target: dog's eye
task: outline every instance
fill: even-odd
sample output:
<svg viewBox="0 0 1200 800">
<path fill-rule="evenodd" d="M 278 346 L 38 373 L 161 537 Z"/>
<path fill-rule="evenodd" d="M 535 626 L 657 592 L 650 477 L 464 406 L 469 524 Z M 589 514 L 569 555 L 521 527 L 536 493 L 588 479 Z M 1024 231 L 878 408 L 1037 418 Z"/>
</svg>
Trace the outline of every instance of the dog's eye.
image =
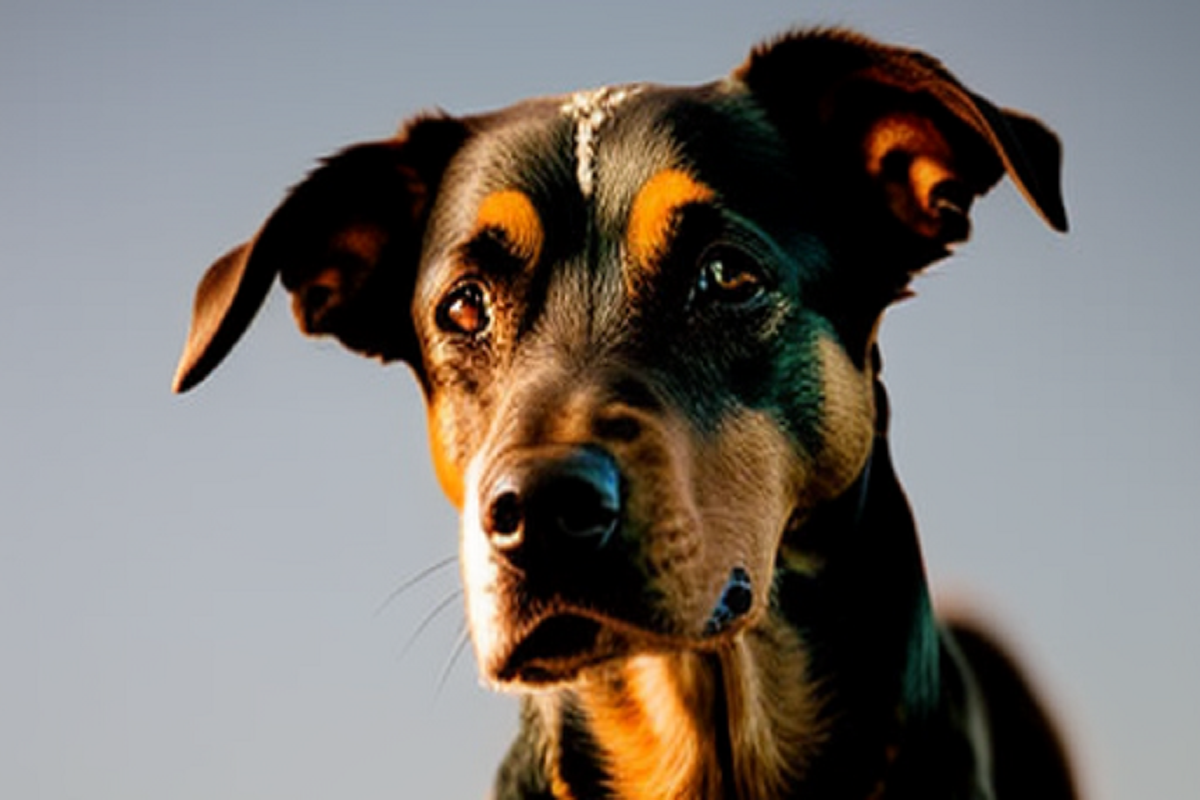
<svg viewBox="0 0 1200 800">
<path fill-rule="evenodd" d="M 749 254 L 737 248 L 726 246 L 718 246 L 708 249 L 700 259 L 700 269 L 695 286 L 696 297 L 708 297 L 732 304 L 743 303 L 756 297 L 764 288 L 764 277 L 762 271 Z"/>
<path fill-rule="evenodd" d="M 486 296 L 483 287 L 474 282 L 466 282 L 455 287 L 442 301 L 437 309 L 436 320 L 438 325 L 443 331 L 471 336 L 479 335 L 488 327 L 489 321 Z"/>
</svg>

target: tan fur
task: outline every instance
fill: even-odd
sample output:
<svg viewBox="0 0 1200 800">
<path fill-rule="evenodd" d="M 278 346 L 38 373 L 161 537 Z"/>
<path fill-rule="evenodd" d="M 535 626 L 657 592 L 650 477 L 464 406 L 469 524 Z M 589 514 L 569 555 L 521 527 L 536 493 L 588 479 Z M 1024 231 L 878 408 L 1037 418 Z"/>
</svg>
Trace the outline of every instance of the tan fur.
<svg viewBox="0 0 1200 800">
<path fill-rule="evenodd" d="M 683 652 L 669 655 L 646 655 L 632 658 L 581 682 L 579 693 L 612 777 L 611 788 L 623 800 L 665 800 L 675 798 L 719 796 L 721 779 L 711 771 L 717 761 L 711 716 L 715 687 L 711 674 L 699 666 L 696 655 Z"/>
<path fill-rule="evenodd" d="M 540 217 L 529 197 L 520 191 L 508 189 L 491 193 L 481 202 L 476 219 L 476 232 L 491 230 L 500 232 L 516 255 L 528 264 L 535 264 L 540 256 L 544 241 L 544 231 Z"/>
<path fill-rule="evenodd" d="M 731 741 L 738 797 L 767 799 L 783 796 L 789 782 L 801 776 L 824 736 L 819 719 L 820 705 L 806 671 L 808 666 L 805 646 L 793 628 L 774 619 L 769 619 L 735 643 L 734 651 L 722 652 L 726 701 L 731 722 Z"/>
<path fill-rule="evenodd" d="M 437 411 L 441 406 L 431 402 L 427 407 L 430 451 L 436 477 L 444 493 L 456 509 L 462 510 L 465 489 L 462 471 L 448 449 L 448 440 L 452 438 L 448 433 L 443 420 Z"/>
<path fill-rule="evenodd" d="M 612 778 L 610 787 L 621 800 L 660 800 L 722 796 L 726 786 L 732 787 L 739 800 L 771 800 L 782 797 L 788 784 L 800 774 L 821 737 L 817 721 L 819 708 L 805 674 L 806 660 L 799 639 L 786 626 L 771 622 L 732 640 L 713 653 L 691 651 L 639 656 L 587 676 L 577 689 Z M 732 751 L 734 775 L 723 776 L 718 768 L 721 737 L 726 737 Z M 712 713 L 719 695 L 724 695 L 728 716 L 725 729 L 720 731 Z"/>
<path fill-rule="evenodd" d="M 680 208 L 688 204 L 710 202 L 715 196 L 714 191 L 682 170 L 669 168 L 657 173 L 644 184 L 634 199 L 626 231 L 626 245 L 632 264 L 632 289 L 636 289 L 638 275 L 644 270 L 653 268 L 669 246 L 675 215 Z"/>
<path fill-rule="evenodd" d="M 868 174 L 883 182 L 891 211 L 920 234 L 934 237 L 940 229 L 939 215 L 933 206 L 932 191 L 939 183 L 958 178 L 954 165 L 954 154 L 949 144 L 930 119 L 915 113 L 895 113 L 881 117 L 871 128 L 864 139 L 865 162 Z M 904 174 L 892 175 L 885 170 L 886 160 L 898 154 L 903 157 Z"/>
<path fill-rule="evenodd" d="M 822 363 L 820 371 L 823 379 L 822 429 L 824 444 L 818 457 L 818 464 L 809 491 L 817 494 L 814 500 L 826 500 L 837 496 L 849 486 L 861 472 L 873 446 L 875 425 L 874 393 L 871 374 L 856 367 L 839 344 L 829 337 L 822 337 L 816 346 Z"/>
</svg>

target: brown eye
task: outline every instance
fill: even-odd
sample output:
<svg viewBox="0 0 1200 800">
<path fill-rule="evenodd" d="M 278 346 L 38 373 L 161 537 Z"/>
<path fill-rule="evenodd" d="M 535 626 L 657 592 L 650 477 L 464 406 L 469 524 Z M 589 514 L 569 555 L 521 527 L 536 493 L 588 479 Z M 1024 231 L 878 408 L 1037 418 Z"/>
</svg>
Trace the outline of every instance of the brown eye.
<svg viewBox="0 0 1200 800">
<path fill-rule="evenodd" d="M 437 309 L 437 324 L 443 331 L 471 336 L 479 335 L 488 327 L 489 321 L 486 298 L 483 288 L 477 283 L 469 282 L 461 284 L 452 290 L 443 300 Z"/>
<path fill-rule="evenodd" d="M 700 260 L 701 266 L 695 288 L 697 297 L 706 297 L 728 303 L 742 303 L 754 298 L 764 287 L 764 278 L 760 269 L 747 253 L 731 247 L 711 247 Z"/>
</svg>

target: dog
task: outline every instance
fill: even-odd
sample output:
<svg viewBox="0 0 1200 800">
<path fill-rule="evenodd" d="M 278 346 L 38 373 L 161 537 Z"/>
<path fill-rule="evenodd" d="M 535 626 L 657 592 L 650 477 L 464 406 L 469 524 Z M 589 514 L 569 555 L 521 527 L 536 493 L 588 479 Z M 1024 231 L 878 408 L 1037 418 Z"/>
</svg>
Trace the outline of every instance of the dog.
<svg viewBox="0 0 1200 800">
<path fill-rule="evenodd" d="M 887 307 L 909 296 L 912 278 L 969 236 L 971 203 L 1007 175 L 1049 227 L 1066 232 L 1059 139 L 1039 120 L 994 105 L 963 86 L 935 58 L 840 30 L 793 31 L 758 47 L 728 78 L 687 89 L 640 83 L 533 100 L 476 116 L 420 115 L 390 138 L 353 146 L 329 158 L 291 191 L 253 238 L 220 258 L 202 278 L 174 388 L 184 392 L 205 378 L 242 336 L 278 275 L 303 333 L 332 335 L 361 356 L 409 364 L 426 398 L 433 465 L 446 496 L 461 511 L 460 560 L 473 648 L 485 683 L 522 695 L 521 728 L 495 779 L 497 798 L 757 798 L 1071 798 L 1077 795 L 1062 740 L 1029 683 L 995 640 L 978 627 L 935 619 L 911 512 L 892 468 L 877 329 Z"/>
</svg>

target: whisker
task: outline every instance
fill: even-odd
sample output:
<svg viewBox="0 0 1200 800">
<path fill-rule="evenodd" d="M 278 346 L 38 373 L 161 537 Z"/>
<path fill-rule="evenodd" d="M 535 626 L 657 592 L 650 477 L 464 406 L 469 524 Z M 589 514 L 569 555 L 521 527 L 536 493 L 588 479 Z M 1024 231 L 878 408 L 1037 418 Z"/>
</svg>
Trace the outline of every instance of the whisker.
<svg viewBox="0 0 1200 800">
<path fill-rule="evenodd" d="M 374 612 L 374 616 L 381 614 L 391 603 L 408 590 L 439 571 L 455 563 L 457 559 L 457 555 L 451 555 L 432 564 L 407 579 L 387 595 Z"/>
<path fill-rule="evenodd" d="M 398 658 L 402 660 L 406 655 L 419 637 L 438 616 L 455 601 L 463 595 L 462 589 L 457 589 L 439 602 L 425 617 L 409 636 L 404 645 Z"/>
<path fill-rule="evenodd" d="M 455 665 L 465 649 L 469 641 L 469 631 L 465 619 L 460 623 L 456 642 L 451 654 L 444 665 L 438 682 L 434 697 L 435 701 L 440 696 Z"/>
</svg>

